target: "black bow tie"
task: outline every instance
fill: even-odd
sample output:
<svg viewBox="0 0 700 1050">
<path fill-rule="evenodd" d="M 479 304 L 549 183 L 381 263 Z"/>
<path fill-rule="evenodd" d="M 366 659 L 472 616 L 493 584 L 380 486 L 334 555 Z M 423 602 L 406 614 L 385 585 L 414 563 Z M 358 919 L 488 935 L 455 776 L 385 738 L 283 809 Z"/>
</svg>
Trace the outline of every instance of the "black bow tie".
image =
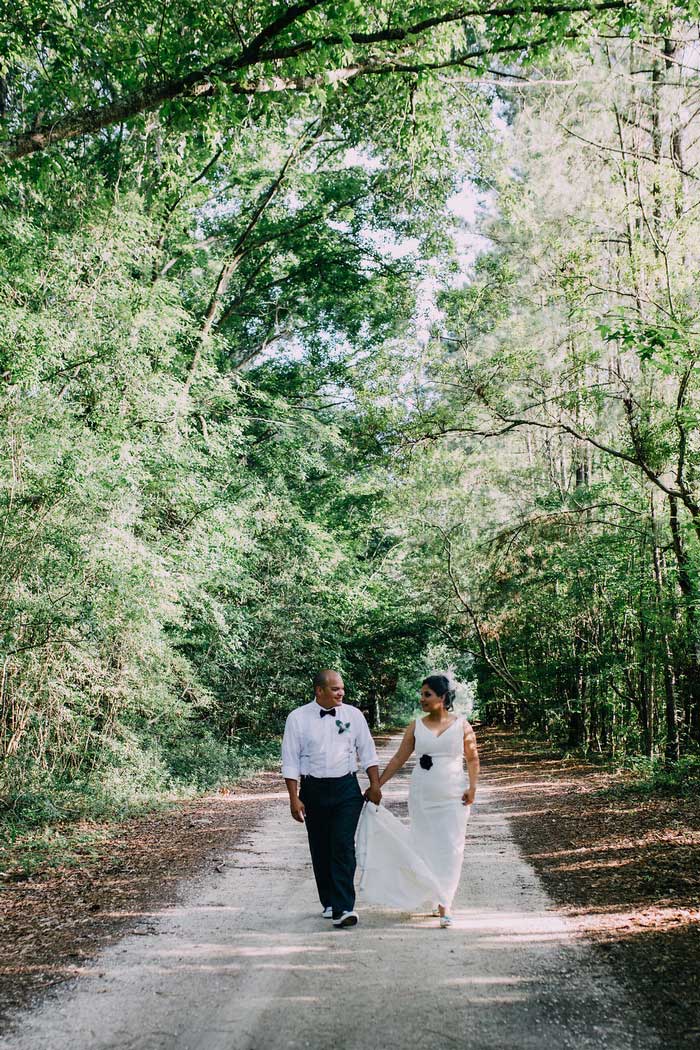
<svg viewBox="0 0 700 1050">
<path fill-rule="evenodd" d="M 327 715 L 333 715 L 337 714 L 335 708 L 329 710 L 325 709 L 321 709 L 320 714 L 321 719 Z"/>
</svg>

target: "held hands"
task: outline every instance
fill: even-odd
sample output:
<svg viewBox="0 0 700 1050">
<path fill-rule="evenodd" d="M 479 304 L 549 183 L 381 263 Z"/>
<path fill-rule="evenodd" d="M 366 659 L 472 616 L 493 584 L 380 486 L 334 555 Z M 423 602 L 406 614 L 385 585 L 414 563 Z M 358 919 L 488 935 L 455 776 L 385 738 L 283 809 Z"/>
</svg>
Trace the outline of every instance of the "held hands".
<svg viewBox="0 0 700 1050">
<path fill-rule="evenodd" d="M 470 805 L 474 803 L 476 791 L 475 788 L 470 788 L 466 791 L 465 791 L 462 797 L 462 801 L 464 805 Z"/>
<path fill-rule="evenodd" d="M 371 786 L 365 791 L 364 796 L 365 800 L 372 802 L 376 805 L 380 804 L 382 797 L 381 789 L 377 786 Z"/>
<path fill-rule="evenodd" d="M 290 808 L 292 816 L 297 822 L 305 823 L 305 808 L 303 803 L 297 798 L 290 801 Z"/>
</svg>

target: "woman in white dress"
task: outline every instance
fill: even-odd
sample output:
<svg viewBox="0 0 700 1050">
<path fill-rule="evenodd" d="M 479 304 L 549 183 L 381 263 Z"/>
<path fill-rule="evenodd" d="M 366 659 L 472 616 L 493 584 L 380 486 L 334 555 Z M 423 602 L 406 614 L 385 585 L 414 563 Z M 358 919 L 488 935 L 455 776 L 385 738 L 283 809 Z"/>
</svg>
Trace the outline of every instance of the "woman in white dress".
<svg viewBox="0 0 700 1050">
<path fill-rule="evenodd" d="M 417 719 L 408 726 L 399 747 L 380 777 L 380 786 L 386 784 L 403 766 L 415 750 L 418 757 L 411 775 L 408 801 L 410 824 L 408 828 L 384 808 L 367 803 L 358 831 L 358 856 L 362 873 L 360 892 L 368 902 L 411 910 L 427 903 L 439 914 L 441 928 L 451 925 L 450 911 L 461 873 L 469 808 L 474 801 L 479 771 L 479 757 L 473 728 L 462 716 L 451 714 L 454 694 L 445 675 L 430 675 L 422 682 L 420 698 L 425 717 Z M 465 758 L 469 773 L 468 784 L 464 769 Z"/>
</svg>

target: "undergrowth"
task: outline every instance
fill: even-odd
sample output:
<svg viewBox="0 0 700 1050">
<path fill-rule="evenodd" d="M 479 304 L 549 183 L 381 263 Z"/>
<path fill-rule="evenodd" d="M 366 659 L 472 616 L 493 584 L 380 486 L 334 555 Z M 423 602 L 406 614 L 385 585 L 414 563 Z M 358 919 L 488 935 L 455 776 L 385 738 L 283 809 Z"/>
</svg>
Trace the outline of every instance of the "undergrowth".
<svg viewBox="0 0 700 1050">
<path fill-rule="evenodd" d="M 120 822 L 149 813 L 167 810 L 177 803 L 235 783 L 258 770 L 274 764 L 279 760 L 279 740 L 273 737 L 262 741 L 239 741 L 229 747 L 212 738 L 189 741 L 189 745 L 165 750 L 156 746 L 144 747 L 134 738 L 126 737 L 113 746 L 106 758 L 87 773 L 80 776 L 28 767 L 20 771 L 7 764 L 0 779 L 0 878 L 23 878 L 41 870 L 75 865 L 99 857 L 99 847 L 112 836 Z"/>
<path fill-rule="evenodd" d="M 671 797 L 700 797 L 700 755 L 686 755 L 675 762 L 667 764 L 662 758 L 629 757 L 616 765 L 620 772 L 626 775 L 623 781 L 607 789 L 608 793 L 619 795 L 665 795 Z"/>
</svg>

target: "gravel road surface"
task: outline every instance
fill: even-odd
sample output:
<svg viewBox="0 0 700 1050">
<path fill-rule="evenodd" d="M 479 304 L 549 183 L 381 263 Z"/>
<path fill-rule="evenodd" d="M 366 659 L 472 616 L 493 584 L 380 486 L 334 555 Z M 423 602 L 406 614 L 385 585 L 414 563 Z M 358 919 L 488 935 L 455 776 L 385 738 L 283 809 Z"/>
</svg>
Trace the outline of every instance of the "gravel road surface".
<svg viewBox="0 0 700 1050">
<path fill-rule="evenodd" d="M 510 837 L 507 818 L 508 786 L 484 780 L 469 824 L 462 881 L 455 904 L 453 928 L 441 931 L 435 918 L 360 907 L 360 926 L 338 931 L 320 916 L 303 827 L 290 820 L 285 793 L 219 867 L 182 884 L 178 905 L 143 917 L 133 932 L 101 954 L 77 977 L 46 996 L 35 1009 L 16 1014 L 0 1043 L 3 1050 L 288 1050 L 441 1050 L 455 1046 L 470 1050 L 649 1050 L 660 1046 L 627 1002 L 613 975 L 578 937 L 575 927 L 556 911 Z M 402 811 L 408 781 L 404 774 L 390 783 L 384 801 Z"/>
</svg>

